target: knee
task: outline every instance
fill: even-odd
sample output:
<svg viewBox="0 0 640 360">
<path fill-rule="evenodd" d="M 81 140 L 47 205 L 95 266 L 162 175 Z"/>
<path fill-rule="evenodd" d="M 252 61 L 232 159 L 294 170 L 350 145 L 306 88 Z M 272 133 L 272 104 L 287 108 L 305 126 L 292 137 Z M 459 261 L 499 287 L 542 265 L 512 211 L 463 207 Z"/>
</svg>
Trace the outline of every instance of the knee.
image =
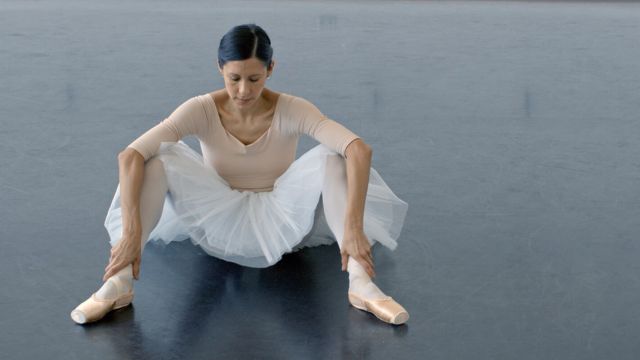
<svg viewBox="0 0 640 360">
<path fill-rule="evenodd" d="M 328 173 L 335 174 L 346 174 L 346 163 L 345 159 L 341 156 L 336 154 L 337 155 L 331 155 L 327 156 L 326 161 L 326 169 Z"/>
<path fill-rule="evenodd" d="M 153 156 L 145 162 L 145 168 L 144 172 L 146 180 L 151 178 L 156 179 L 165 178 L 165 172 L 163 163 L 158 156 Z"/>
</svg>

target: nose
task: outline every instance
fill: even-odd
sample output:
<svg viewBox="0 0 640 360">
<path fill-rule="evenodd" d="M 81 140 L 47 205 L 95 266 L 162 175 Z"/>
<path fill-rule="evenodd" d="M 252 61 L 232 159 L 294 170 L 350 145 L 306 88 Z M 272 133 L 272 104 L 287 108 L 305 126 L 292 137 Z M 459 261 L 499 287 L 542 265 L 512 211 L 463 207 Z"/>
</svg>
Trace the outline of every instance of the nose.
<svg viewBox="0 0 640 360">
<path fill-rule="evenodd" d="M 250 87 L 248 83 L 244 81 L 241 81 L 239 85 L 239 89 L 238 93 L 240 97 L 245 98 L 250 94 Z"/>
</svg>

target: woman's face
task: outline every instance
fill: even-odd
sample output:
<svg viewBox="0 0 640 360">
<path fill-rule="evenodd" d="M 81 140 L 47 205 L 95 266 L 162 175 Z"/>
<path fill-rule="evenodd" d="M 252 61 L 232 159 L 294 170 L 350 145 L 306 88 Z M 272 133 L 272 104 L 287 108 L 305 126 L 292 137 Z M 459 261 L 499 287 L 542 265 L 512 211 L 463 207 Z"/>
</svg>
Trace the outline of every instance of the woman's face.
<svg viewBox="0 0 640 360">
<path fill-rule="evenodd" d="M 255 57 L 245 60 L 229 61 L 219 70 L 224 79 L 225 87 L 230 97 L 238 108 L 251 108 L 260 96 L 265 85 L 266 79 L 271 73 L 273 69 L 273 62 L 268 70 L 261 61 Z"/>
</svg>

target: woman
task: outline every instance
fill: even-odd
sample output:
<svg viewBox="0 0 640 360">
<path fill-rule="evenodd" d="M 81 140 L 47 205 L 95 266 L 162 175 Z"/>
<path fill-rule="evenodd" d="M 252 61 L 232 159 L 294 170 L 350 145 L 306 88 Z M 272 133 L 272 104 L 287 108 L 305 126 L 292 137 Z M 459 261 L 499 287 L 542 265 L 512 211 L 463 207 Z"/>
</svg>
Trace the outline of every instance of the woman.
<svg viewBox="0 0 640 360">
<path fill-rule="evenodd" d="M 226 88 L 193 97 L 183 103 L 167 118 L 140 136 L 119 154 L 119 183 L 105 222 L 112 244 L 110 260 L 105 269 L 102 287 L 71 312 L 71 319 L 81 324 L 99 320 L 109 311 L 129 305 L 133 298 L 133 279 L 138 279 L 143 248 L 148 240 L 177 241 L 189 238 L 211 255 L 246 266 L 266 267 L 278 262 L 283 254 L 319 244 L 304 239 L 314 223 L 314 213 L 322 205 L 327 223 L 339 246 L 342 259 L 342 270 L 349 273 L 348 300 L 354 307 L 370 312 L 385 322 L 401 325 L 410 317 L 404 308 L 380 290 L 370 279 L 375 275 L 371 247 L 377 241 L 394 250 L 407 210 L 407 204 L 395 196 L 374 169 L 370 168 L 372 152 L 369 146 L 350 130 L 323 115 L 315 106 L 305 99 L 265 88 L 275 65 L 269 38 L 262 28 L 254 24 L 235 26 L 221 39 L 218 51 L 218 67 Z M 322 143 L 295 160 L 296 147 L 300 133 L 310 136 Z M 181 139 L 190 134 L 200 140 L 202 156 L 187 146 Z"/>
</svg>

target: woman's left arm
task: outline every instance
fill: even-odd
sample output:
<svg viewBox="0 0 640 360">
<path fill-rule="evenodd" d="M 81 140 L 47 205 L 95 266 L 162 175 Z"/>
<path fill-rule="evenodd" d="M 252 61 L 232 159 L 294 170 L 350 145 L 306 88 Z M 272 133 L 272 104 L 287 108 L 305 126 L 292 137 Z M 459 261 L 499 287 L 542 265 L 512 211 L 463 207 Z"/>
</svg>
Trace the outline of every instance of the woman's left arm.
<svg viewBox="0 0 640 360">
<path fill-rule="evenodd" d="M 369 242 L 364 233 L 363 224 L 365 201 L 368 185 L 372 154 L 371 148 L 354 133 L 339 123 L 327 117 L 314 105 L 306 99 L 299 97 L 293 97 L 287 108 L 287 115 L 282 117 L 285 121 L 283 127 L 287 132 L 287 126 L 291 126 L 291 132 L 308 135 L 346 158 L 347 186 L 347 200 L 344 225 L 345 229 L 341 248 L 342 270 L 347 271 L 348 257 L 352 257 L 361 264 L 370 277 L 375 276 Z"/>
<path fill-rule="evenodd" d="M 368 188 L 369 179 L 372 155 L 372 150 L 370 146 L 360 139 L 356 139 L 349 144 L 345 151 L 347 179 L 347 200 L 345 216 L 345 224 L 343 244 L 341 251 L 342 263 L 342 270 L 347 272 L 347 266 L 348 256 L 352 256 L 355 260 L 359 262 L 371 277 L 375 276 L 372 256 L 369 241 L 364 233 L 363 224 L 365 201 Z"/>
</svg>

